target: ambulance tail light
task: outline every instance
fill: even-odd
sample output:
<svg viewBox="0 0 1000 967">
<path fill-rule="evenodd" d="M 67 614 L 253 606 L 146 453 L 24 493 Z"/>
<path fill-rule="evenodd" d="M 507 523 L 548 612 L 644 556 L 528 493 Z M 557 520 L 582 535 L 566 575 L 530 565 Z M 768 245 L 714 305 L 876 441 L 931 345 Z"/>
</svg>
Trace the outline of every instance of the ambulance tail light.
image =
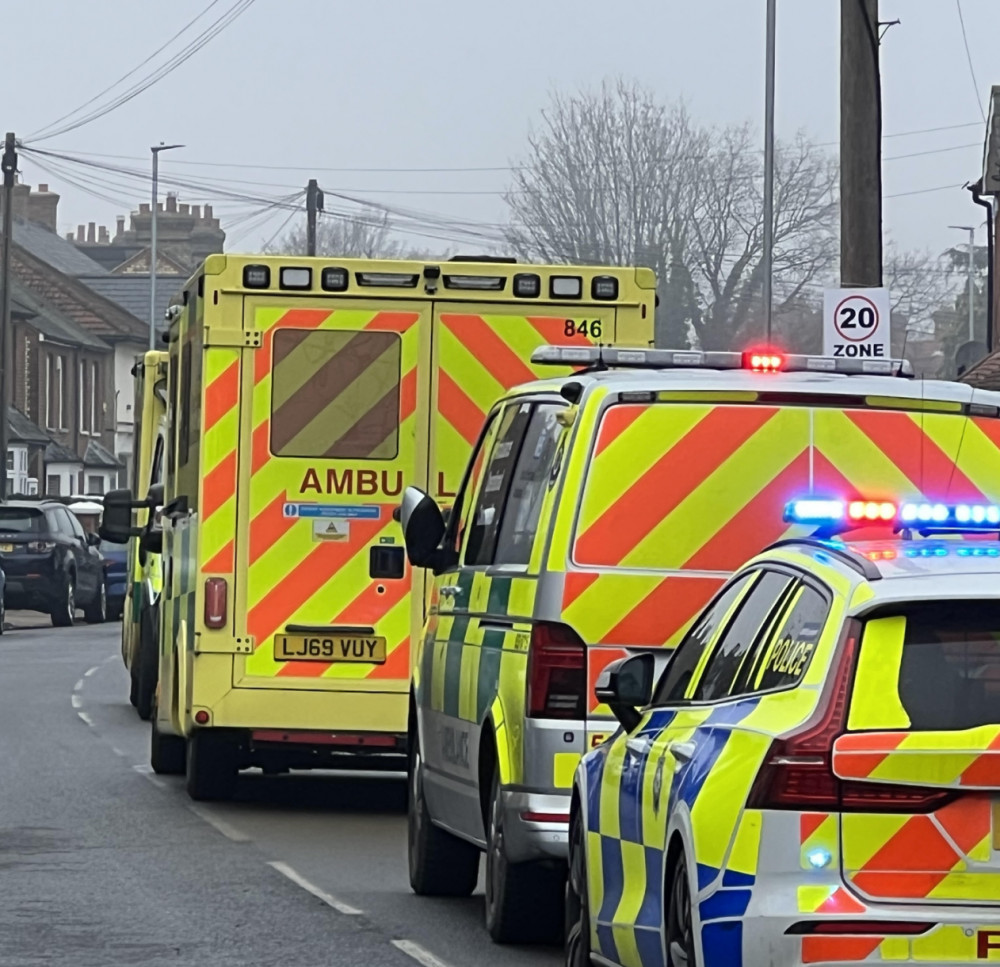
<svg viewBox="0 0 1000 967">
<path fill-rule="evenodd" d="M 228 587 L 226 579 L 219 577 L 210 577 L 205 580 L 204 609 L 204 623 L 207 628 L 214 629 L 220 629 L 226 626 L 228 619 Z"/>
<path fill-rule="evenodd" d="M 800 728 L 774 740 L 756 777 L 747 801 L 747 808 L 803 811 L 930 812 L 954 798 L 953 791 L 891 784 L 841 781 L 834 773 L 832 763 L 834 742 L 846 729 L 850 688 L 861 629 L 860 621 L 849 620 L 834 659 L 836 667 L 828 679 L 812 717 Z"/>
<path fill-rule="evenodd" d="M 584 643 L 572 629 L 562 623 L 538 622 L 532 629 L 528 658 L 527 687 L 527 708 L 529 717 L 579 720 L 586 717 L 587 653 Z"/>
</svg>

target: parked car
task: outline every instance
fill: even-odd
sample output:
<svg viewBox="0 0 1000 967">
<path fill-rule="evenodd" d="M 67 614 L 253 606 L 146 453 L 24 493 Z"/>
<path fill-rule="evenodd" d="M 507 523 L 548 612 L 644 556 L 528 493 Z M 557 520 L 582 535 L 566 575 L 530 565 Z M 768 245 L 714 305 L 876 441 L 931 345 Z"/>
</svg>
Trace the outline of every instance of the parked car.
<svg viewBox="0 0 1000 967">
<path fill-rule="evenodd" d="M 104 559 L 105 579 L 108 615 L 111 620 L 121 620 L 123 613 L 127 588 L 127 566 L 128 544 L 118 543 L 102 540 L 99 549 Z"/>
<path fill-rule="evenodd" d="M 55 626 L 73 625 L 77 608 L 82 606 L 87 622 L 98 623 L 106 620 L 107 602 L 104 561 L 98 549 L 100 538 L 86 534 L 79 520 L 58 500 L 11 500 L 0 507 L 0 551 L 6 576 L 5 605 L 12 609 L 33 609 L 49 613 Z"/>
</svg>

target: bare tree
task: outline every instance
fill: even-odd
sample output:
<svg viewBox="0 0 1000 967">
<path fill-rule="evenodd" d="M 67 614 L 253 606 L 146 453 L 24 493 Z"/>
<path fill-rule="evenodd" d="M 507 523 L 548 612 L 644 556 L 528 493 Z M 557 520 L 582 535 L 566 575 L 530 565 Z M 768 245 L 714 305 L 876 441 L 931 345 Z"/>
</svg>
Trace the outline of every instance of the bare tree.
<svg viewBox="0 0 1000 967">
<path fill-rule="evenodd" d="M 393 237 L 388 213 L 374 210 L 355 216 L 321 215 L 317 224 L 316 250 L 318 255 L 327 256 L 377 258 L 405 258 L 409 256 L 400 242 Z M 274 253 L 291 254 L 306 254 L 306 225 L 301 224 L 287 232 L 268 250 Z"/>
</svg>

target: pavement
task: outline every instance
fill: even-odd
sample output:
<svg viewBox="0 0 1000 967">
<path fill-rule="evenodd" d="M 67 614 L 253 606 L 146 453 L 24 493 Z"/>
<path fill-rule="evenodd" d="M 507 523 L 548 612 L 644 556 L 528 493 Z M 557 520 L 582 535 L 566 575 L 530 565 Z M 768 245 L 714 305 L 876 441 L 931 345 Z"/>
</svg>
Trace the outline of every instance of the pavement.
<svg viewBox="0 0 1000 967">
<path fill-rule="evenodd" d="M 563 958 L 556 948 L 501 947 L 492 943 L 483 929 L 483 888 L 466 901 L 415 897 L 408 887 L 406 860 L 406 789 L 403 775 L 300 773 L 279 777 L 243 773 L 235 801 L 224 804 L 194 804 L 184 792 L 182 779 L 154 776 L 148 766 L 149 729 L 128 703 L 128 677 L 120 659 L 120 624 L 52 629 L 47 616 L 11 611 L 0 646 L 0 863 L 5 901 L 0 907 L 1 967 L 148 965 L 347 967 L 555 967 Z"/>
</svg>

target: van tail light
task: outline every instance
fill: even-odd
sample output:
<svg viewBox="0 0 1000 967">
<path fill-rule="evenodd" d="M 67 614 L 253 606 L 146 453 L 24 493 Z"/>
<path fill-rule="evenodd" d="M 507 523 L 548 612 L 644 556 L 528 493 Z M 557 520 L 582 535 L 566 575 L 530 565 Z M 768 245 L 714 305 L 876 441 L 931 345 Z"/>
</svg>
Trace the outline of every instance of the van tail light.
<svg viewBox="0 0 1000 967">
<path fill-rule="evenodd" d="M 585 644 L 571 628 L 560 623 L 540 622 L 533 625 L 528 656 L 527 701 L 528 716 L 533 718 L 584 719 L 586 714 L 587 653 Z"/>
<path fill-rule="evenodd" d="M 226 579 L 219 577 L 206 578 L 205 585 L 204 608 L 204 625 L 211 629 L 219 629 L 225 627 L 227 623 L 228 587 Z"/>
<path fill-rule="evenodd" d="M 889 784 L 840 781 L 832 770 L 833 742 L 845 731 L 851 681 L 861 628 L 860 621 L 848 621 L 839 649 L 834 657 L 835 671 L 828 679 L 813 716 L 798 729 L 774 740 L 753 784 L 747 803 L 748 808 L 821 811 L 906 812 L 931 812 L 956 797 L 953 791 Z"/>
</svg>

